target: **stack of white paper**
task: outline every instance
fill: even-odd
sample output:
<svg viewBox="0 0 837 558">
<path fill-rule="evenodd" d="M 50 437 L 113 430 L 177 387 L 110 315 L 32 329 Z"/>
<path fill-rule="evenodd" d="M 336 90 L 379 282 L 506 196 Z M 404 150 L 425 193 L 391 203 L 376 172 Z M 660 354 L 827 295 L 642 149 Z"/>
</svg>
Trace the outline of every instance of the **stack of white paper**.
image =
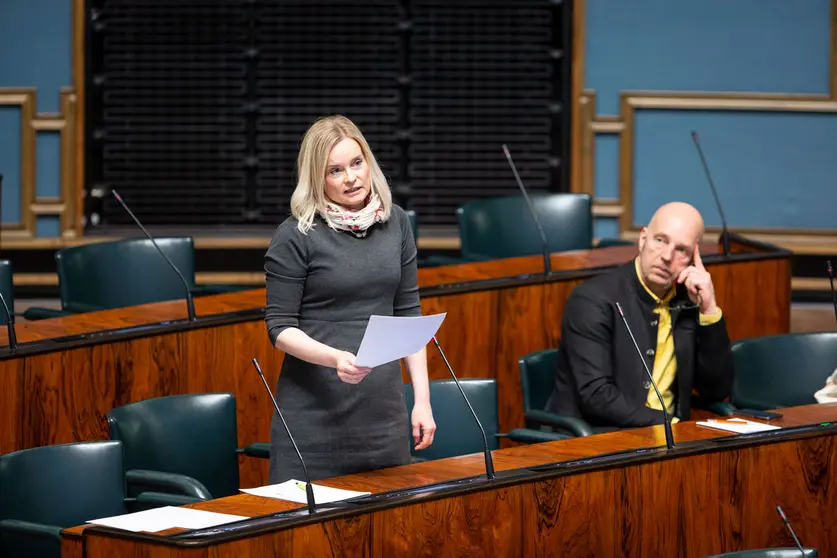
<svg viewBox="0 0 837 558">
<path fill-rule="evenodd" d="M 291 480 L 278 484 L 249 489 L 239 489 L 243 492 L 254 495 L 291 501 L 304 504 L 307 503 L 306 490 L 306 486 L 304 482 L 292 478 Z M 333 488 L 312 483 L 314 498 L 316 504 L 321 504 L 345 500 L 351 498 L 370 494 L 370 492 L 359 492 Z"/>
<path fill-rule="evenodd" d="M 106 526 L 136 532 L 157 532 L 172 528 L 199 529 L 230 523 L 248 518 L 244 516 L 240 516 L 203 511 L 189 508 L 166 506 L 129 514 L 87 521 L 87 523 Z"/>
<path fill-rule="evenodd" d="M 721 430 L 743 434 L 759 432 L 780 429 L 780 426 L 771 425 L 747 420 L 735 417 L 727 419 L 709 419 L 706 421 L 701 421 L 697 422 L 698 425 Z"/>
</svg>

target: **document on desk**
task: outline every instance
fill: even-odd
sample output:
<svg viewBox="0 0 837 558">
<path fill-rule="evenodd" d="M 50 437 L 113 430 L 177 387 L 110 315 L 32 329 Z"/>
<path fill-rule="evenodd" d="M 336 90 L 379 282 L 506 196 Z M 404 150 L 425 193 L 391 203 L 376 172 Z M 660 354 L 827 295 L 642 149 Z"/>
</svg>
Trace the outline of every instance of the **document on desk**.
<svg viewBox="0 0 837 558">
<path fill-rule="evenodd" d="M 435 335 L 445 318 L 446 312 L 427 316 L 413 317 L 371 316 L 356 356 L 355 365 L 362 367 L 376 367 L 412 355 L 427 345 Z"/>
<path fill-rule="evenodd" d="M 735 417 L 727 419 L 709 419 L 705 421 L 698 421 L 697 425 L 726 431 L 743 434 L 752 433 L 780 429 L 780 426 L 765 424 Z"/>
<path fill-rule="evenodd" d="M 248 489 L 240 489 L 240 491 L 253 495 L 286 500 L 304 504 L 307 503 L 306 488 L 305 482 L 293 479 L 283 483 Z M 321 504 L 346 500 L 354 497 L 367 495 L 371 492 L 359 492 L 328 487 L 312 483 L 315 503 Z"/>
<path fill-rule="evenodd" d="M 218 513 L 182 507 L 165 506 L 139 512 L 87 521 L 87 523 L 106 526 L 134 532 L 157 532 L 172 528 L 196 529 L 216 526 L 243 520 L 249 517 Z"/>
</svg>

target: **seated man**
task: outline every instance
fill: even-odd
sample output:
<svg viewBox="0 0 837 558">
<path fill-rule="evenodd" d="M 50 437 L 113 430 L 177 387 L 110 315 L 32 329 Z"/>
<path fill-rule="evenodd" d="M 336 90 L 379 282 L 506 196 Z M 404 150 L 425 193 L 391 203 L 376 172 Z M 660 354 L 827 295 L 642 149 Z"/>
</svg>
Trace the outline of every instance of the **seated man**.
<svg viewBox="0 0 837 558">
<path fill-rule="evenodd" d="M 713 283 L 700 258 L 699 243 L 704 231 L 703 219 L 698 211 L 688 204 L 676 202 L 661 206 L 640 233 L 638 257 L 626 264 L 588 280 L 576 287 L 566 303 L 562 327 L 560 348 L 553 393 L 546 410 L 585 419 L 597 432 L 664 423 L 661 405 L 616 306 L 618 302 L 674 421 L 690 417 L 690 395 L 694 387 L 708 401 L 720 401 L 729 395 L 733 373 L 730 343 L 721 309 L 716 304 Z"/>
</svg>

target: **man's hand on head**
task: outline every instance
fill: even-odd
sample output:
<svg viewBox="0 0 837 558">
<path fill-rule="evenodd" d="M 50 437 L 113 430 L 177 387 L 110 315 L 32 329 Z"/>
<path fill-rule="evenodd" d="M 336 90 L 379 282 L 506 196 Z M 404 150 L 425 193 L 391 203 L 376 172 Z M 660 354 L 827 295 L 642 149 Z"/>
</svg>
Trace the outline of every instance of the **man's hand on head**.
<svg viewBox="0 0 837 558">
<path fill-rule="evenodd" d="M 700 313 L 708 315 L 715 314 L 719 311 L 715 297 L 714 286 L 710 275 L 704 266 L 699 253 L 699 245 L 696 245 L 692 264 L 681 272 L 677 279 L 677 284 L 684 284 L 687 288 L 689 297 L 692 302 L 700 305 Z"/>
</svg>

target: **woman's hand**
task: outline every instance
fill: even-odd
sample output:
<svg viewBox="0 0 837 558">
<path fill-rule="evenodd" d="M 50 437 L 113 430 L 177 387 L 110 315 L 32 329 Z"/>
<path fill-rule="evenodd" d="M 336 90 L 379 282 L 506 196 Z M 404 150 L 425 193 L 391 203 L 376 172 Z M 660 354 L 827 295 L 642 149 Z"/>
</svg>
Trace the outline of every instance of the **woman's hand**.
<svg viewBox="0 0 837 558">
<path fill-rule="evenodd" d="M 412 433 L 415 444 L 415 450 L 420 450 L 429 447 L 433 442 L 436 429 L 436 425 L 434 421 L 430 404 L 428 403 L 416 403 L 413 408 L 411 417 L 412 429 Z"/>
<path fill-rule="evenodd" d="M 336 359 L 336 363 L 335 367 L 337 371 L 338 376 L 343 382 L 351 384 L 359 384 L 372 370 L 372 368 L 362 367 L 355 366 L 355 355 L 346 351 L 339 351 Z"/>
</svg>

